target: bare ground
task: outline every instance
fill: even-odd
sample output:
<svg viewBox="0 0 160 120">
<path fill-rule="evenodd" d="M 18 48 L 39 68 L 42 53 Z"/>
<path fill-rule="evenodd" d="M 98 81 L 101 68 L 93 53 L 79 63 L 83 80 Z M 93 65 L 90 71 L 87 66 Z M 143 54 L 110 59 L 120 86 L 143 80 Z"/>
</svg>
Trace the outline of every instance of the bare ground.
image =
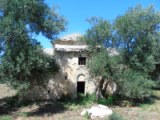
<svg viewBox="0 0 160 120">
<path fill-rule="evenodd" d="M 23 104 L 17 107 L 13 106 L 7 106 L 6 103 L 15 93 L 16 92 L 10 89 L 5 85 L 0 85 L 0 118 L 1 120 L 1 116 L 11 116 L 13 120 L 84 120 L 84 118 L 79 114 L 81 113 L 83 109 L 87 108 L 87 106 L 81 105 L 66 105 L 62 103 L 58 102 L 54 103 L 53 102 L 33 103 L 27 104 Z M 126 107 L 114 106 L 110 106 L 111 109 L 122 116 L 127 120 L 160 120 L 160 92 L 159 90 L 155 90 L 154 93 L 153 100 L 154 102 L 150 104 L 143 104 L 138 107 Z M 13 102 L 17 102 L 15 101 L 10 101 Z M 96 119 L 99 120 L 101 119 Z"/>
</svg>

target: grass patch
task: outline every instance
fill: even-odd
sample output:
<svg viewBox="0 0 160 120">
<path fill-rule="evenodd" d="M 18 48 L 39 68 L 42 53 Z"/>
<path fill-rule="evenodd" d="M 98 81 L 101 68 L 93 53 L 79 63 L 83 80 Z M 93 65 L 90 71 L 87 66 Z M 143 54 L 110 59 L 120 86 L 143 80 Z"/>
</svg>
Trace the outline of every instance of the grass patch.
<svg viewBox="0 0 160 120">
<path fill-rule="evenodd" d="M 150 98 L 146 99 L 143 103 L 138 104 L 139 107 L 144 109 L 145 110 L 149 110 L 149 109 L 158 107 L 160 102 L 159 103 L 160 97 L 160 91 L 158 90 L 153 90 L 153 94 Z"/>
<path fill-rule="evenodd" d="M 150 107 L 152 106 L 148 104 L 140 104 L 139 107 L 144 109 L 145 110 L 146 110 Z"/>
<path fill-rule="evenodd" d="M 69 99 L 61 99 L 60 102 L 61 103 L 65 106 L 73 109 L 78 109 L 80 107 L 85 107 L 83 106 L 88 107 L 89 107 L 93 104 L 96 103 L 96 99 L 95 95 L 89 95 L 79 94 L 76 99 L 73 100 Z"/>
<path fill-rule="evenodd" d="M 103 98 L 99 99 L 97 103 L 99 104 L 108 105 L 114 105 L 116 102 L 118 98 L 115 96 L 109 96 L 107 99 Z"/>
<path fill-rule="evenodd" d="M 17 116 L 26 117 L 30 115 L 28 112 L 17 112 L 16 114 Z"/>
<path fill-rule="evenodd" d="M 155 96 L 160 97 L 160 89 L 156 90 L 153 90 L 153 96 Z"/>
<path fill-rule="evenodd" d="M 113 114 L 109 116 L 109 120 L 125 120 L 122 116 L 117 113 L 114 112 Z"/>
<path fill-rule="evenodd" d="M 113 96 L 108 97 L 107 99 L 105 98 L 101 98 L 98 100 L 96 99 L 96 95 L 92 94 L 93 95 L 88 95 L 80 94 L 76 97 L 78 98 L 74 100 L 66 99 L 61 99 L 60 101 L 63 105 L 64 103 L 64 106 L 74 109 L 76 109 L 80 107 L 90 107 L 94 104 L 98 104 L 109 105 L 114 105 L 116 100 L 117 100 L 117 97 Z"/>
<path fill-rule="evenodd" d="M 84 116 L 84 120 L 90 120 L 90 116 L 88 112 L 86 112 Z"/>
<path fill-rule="evenodd" d="M 8 115 L 4 115 L 6 116 L 0 116 L 0 120 L 12 120 L 12 117 Z"/>
</svg>

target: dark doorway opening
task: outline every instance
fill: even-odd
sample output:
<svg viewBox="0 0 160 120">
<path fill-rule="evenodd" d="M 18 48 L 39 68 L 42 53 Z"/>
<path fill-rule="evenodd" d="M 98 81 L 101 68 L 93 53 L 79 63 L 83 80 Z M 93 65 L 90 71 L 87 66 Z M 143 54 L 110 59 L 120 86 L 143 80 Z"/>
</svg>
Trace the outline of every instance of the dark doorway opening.
<svg viewBox="0 0 160 120">
<path fill-rule="evenodd" d="M 85 92 L 85 82 L 77 82 L 77 93 L 81 93 L 84 94 Z"/>
</svg>

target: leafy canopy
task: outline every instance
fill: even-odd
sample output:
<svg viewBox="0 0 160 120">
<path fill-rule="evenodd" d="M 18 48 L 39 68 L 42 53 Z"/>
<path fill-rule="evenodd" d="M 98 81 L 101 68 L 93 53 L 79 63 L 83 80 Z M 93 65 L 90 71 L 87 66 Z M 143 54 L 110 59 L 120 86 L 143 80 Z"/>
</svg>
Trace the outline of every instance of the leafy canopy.
<svg viewBox="0 0 160 120">
<path fill-rule="evenodd" d="M 137 5 L 137 6 L 128 10 L 124 15 L 117 17 L 115 21 L 111 25 L 108 21 L 101 18 L 95 18 L 90 19 L 91 27 L 84 36 L 84 38 L 89 46 L 91 46 L 92 54 L 91 53 L 92 58 L 88 65 L 91 74 L 95 77 L 100 76 L 107 80 L 116 82 L 118 88 L 117 93 L 122 96 L 132 99 L 138 98 L 142 98 L 151 94 L 150 89 L 154 85 L 150 78 L 149 73 L 155 69 L 155 64 L 158 62 L 159 58 L 158 59 L 160 49 L 159 45 L 159 37 L 160 13 L 155 10 L 153 6 L 150 6 L 144 9 L 141 5 Z M 119 54 L 116 55 L 108 54 L 113 50 L 116 49 Z M 116 47 L 114 49 L 112 47 Z"/>
<path fill-rule="evenodd" d="M 46 3 L 42 0 L 0 0 L 0 48 L 1 52 L 0 63 L 0 75 L 1 81 L 7 82 L 14 87 L 18 88 L 32 86 L 38 84 L 42 84 L 44 80 L 47 80 L 47 76 L 54 73 L 58 68 L 54 61 L 53 57 L 44 54 L 43 50 L 39 42 L 35 39 L 35 35 L 39 35 L 40 33 L 49 39 L 55 39 L 59 32 L 63 31 L 65 28 L 65 22 L 64 18 L 57 13 L 55 8 L 49 8 Z"/>
<path fill-rule="evenodd" d="M 155 10 L 153 6 L 150 6 L 146 8 L 144 8 L 140 5 L 135 6 L 137 7 L 131 8 L 123 15 L 116 18 L 114 26 L 115 28 L 117 38 L 117 42 L 121 43 L 119 47 L 123 48 L 124 54 L 124 62 L 126 63 L 132 68 L 136 70 L 144 71 L 145 72 L 149 72 L 155 69 L 156 57 L 155 57 L 159 48 L 159 40 L 160 36 L 159 33 L 160 17 L 160 13 Z"/>
<path fill-rule="evenodd" d="M 83 39 L 84 39 L 87 44 L 88 44 L 92 51 L 93 50 L 97 47 L 100 46 L 105 46 L 102 44 L 106 44 L 104 45 L 108 47 L 110 46 L 111 32 L 111 23 L 110 25 L 109 21 L 107 21 L 102 18 L 93 17 L 87 20 L 90 23 L 91 27 L 91 28 L 87 30 L 86 34 L 85 34 Z"/>
</svg>

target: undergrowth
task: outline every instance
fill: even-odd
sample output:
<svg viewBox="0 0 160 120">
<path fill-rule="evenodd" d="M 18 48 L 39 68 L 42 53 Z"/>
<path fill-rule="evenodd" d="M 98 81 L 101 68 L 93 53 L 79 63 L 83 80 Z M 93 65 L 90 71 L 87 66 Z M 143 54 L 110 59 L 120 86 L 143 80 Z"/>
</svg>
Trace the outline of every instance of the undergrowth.
<svg viewBox="0 0 160 120">
<path fill-rule="evenodd" d="M 0 120 L 12 120 L 12 117 L 8 115 L 4 115 L 6 116 L 0 116 Z"/>
<path fill-rule="evenodd" d="M 117 113 L 113 112 L 113 114 L 109 116 L 109 120 L 125 120 L 122 116 Z"/>
<path fill-rule="evenodd" d="M 98 104 L 109 105 L 114 105 L 117 99 L 115 96 L 111 96 L 106 99 L 107 98 L 101 98 L 97 100 L 95 95 L 94 94 L 90 95 L 78 94 L 77 98 L 73 100 L 69 99 L 62 99 L 59 101 L 65 104 L 65 105 L 74 106 L 84 106 L 88 107 L 94 104 Z"/>
</svg>

